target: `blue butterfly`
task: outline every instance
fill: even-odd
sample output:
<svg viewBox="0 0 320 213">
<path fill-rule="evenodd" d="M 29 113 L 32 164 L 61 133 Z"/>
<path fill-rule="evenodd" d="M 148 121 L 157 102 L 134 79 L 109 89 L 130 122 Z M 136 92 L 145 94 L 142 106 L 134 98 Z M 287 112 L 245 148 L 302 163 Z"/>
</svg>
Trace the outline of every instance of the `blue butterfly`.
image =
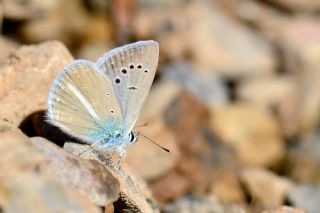
<svg viewBox="0 0 320 213">
<path fill-rule="evenodd" d="M 64 67 L 52 84 L 47 101 L 48 108 L 47 113 L 48 121 L 61 129 L 67 133 L 91 145 L 91 147 L 100 147 L 119 152 L 122 159 L 124 158 L 126 153 L 124 147 L 137 141 L 139 133 L 131 131 L 137 120 L 142 106 L 148 94 L 154 78 L 158 62 L 159 52 L 159 43 L 150 40 L 148 41 L 141 41 L 116 48 L 100 57 L 95 63 L 87 60 L 76 60 L 70 64 Z"/>
</svg>

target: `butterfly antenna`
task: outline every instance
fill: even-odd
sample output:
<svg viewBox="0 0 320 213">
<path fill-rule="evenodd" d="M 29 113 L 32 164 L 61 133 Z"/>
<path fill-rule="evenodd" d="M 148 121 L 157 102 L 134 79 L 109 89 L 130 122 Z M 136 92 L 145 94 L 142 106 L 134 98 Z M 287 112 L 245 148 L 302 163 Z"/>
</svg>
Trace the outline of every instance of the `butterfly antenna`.
<svg viewBox="0 0 320 213">
<path fill-rule="evenodd" d="M 145 138 L 150 141 L 154 144 L 156 145 L 165 151 L 169 153 L 170 153 L 172 152 L 168 149 L 160 145 L 153 140 L 139 132 L 138 133 L 138 134 L 143 136 Z"/>
<path fill-rule="evenodd" d="M 135 126 L 134 128 L 144 127 L 148 125 L 148 123 L 143 123 L 145 124 Z"/>
</svg>

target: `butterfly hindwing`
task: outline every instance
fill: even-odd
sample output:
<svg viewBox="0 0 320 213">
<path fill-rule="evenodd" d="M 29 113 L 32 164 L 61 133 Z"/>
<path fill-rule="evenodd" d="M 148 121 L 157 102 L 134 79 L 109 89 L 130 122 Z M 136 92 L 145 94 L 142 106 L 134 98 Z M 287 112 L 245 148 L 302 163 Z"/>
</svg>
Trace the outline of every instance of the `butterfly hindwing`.
<svg viewBox="0 0 320 213">
<path fill-rule="evenodd" d="M 50 122 L 72 135 L 89 143 L 94 143 L 95 141 L 103 138 L 105 134 L 123 126 L 122 121 L 121 109 L 120 109 L 115 95 L 109 79 L 104 74 L 100 72 L 96 65 L 92 62 L 84 60 L 77 60 L 65 67 L 55 80 L 50 90 L 48 100 L 48 110 L 47 115 Z"/>
<path fill-rule="evenodd" d="M 158 62 L 159 52 L 159 46 L 157 42 L 153 41 L 140 41 L 135 43 L 116 48 L 99 58 L 96 63 L 100 70 L 107 75 L 112 83 L 113 88 L 121 109 L 121 113 L 126 131 L 127 135 L 131 131 L 139 115 L 142 106 L 148 94 L 154 78 Z"/>
</svg>

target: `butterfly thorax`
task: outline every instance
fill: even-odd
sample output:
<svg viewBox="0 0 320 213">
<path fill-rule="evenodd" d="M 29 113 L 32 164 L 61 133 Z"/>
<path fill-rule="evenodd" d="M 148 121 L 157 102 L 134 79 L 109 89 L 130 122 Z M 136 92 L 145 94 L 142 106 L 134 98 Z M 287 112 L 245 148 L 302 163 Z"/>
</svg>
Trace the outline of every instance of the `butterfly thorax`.
<svg viewBox="0 0 320 213">
<path fill-rule="evenodd" d="M 100 146 L 103 148 L 116 148 L 120 146 L 123 147 L 125 147 L 137 141 L 138 135 L 138 134 L 134 132 L 130 132 L 129 134 L 125 135 L 124 132 L 116 131 L 113 134 L 107 133 L 100 141 L 98 146 Z"/>
</svg>

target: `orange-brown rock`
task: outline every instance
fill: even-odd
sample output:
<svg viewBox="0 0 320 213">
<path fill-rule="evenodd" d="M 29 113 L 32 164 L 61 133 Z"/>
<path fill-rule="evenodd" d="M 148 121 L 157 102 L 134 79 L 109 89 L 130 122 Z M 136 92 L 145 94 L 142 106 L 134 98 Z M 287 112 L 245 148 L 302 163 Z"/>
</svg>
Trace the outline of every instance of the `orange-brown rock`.
<svg viewBox="0 0 320 213">
<path fill-rule="evenodd" d="M 22 46 L 6 60 L 4 64 L 0 68 L 0 106 L 1 104 L 0 115 L 1 119 L 6 119 L 18 125 L 21 123 L 24 118 L 33 112 L 46 109 L 46 102 L 49 89 L 53 80 L 63 66 L 72 61 L 72 57 L 66 48 L 62 43 L 56 41 L 52 41 L 36 45 Z"/>
</svg>

